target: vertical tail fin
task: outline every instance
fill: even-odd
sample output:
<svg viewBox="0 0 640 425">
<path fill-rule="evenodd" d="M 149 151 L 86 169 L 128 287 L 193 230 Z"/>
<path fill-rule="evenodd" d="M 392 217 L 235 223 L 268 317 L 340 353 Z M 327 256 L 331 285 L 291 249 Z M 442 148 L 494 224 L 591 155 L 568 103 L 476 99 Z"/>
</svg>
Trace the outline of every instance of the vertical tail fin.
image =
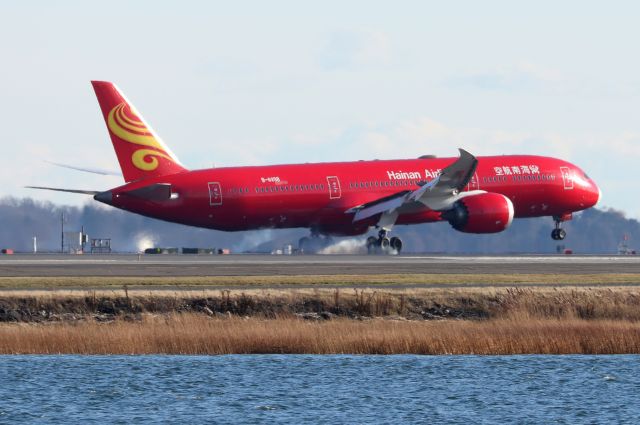
<svg viewBox="0 0 640 425">
<path fill-rule="evenodd" d="M 178 173 L 186 171 L 175 156 L 145 121 L 133 106 L 112 82 L 92 81 L 93 86 L 105 120 L 116 154 L 126 182 Z"/>
</svg>

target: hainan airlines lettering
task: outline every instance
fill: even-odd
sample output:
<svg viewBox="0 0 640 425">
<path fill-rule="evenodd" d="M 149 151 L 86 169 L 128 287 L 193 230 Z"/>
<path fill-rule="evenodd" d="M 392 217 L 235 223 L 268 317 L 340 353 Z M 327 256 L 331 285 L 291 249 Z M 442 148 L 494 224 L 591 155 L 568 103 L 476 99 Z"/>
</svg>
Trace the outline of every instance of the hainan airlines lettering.
<svg viewBox="0 0 640 425">
<path fill-rule="evenodd" d="M 182 166 L 176 157 L 154 132 L 113 83 L 94 81 L 93 85 L 125 180 L 125 185 L 104 191 L 46 188 L 94 195 L 96 200 L 124 210 L 163 220 L 199 227 L 229 231 L 269 228 L 309 228 L 311 235 L 300 240 L 301 252 L 320 250 L 331 235 L 362 235 L 375 228 L 378 237 L 370 236 L 365 244 L 369 252 L 400 252 L 404 246 L 399 238 L 389 236 L 394 226 L 443 221 L 447 221 L 455 230 L 468 233 L 495 233 L 508 228 L 514 218 L 549 216 L 556 223 L 551 235 L 556 240 L 564 239 L 567 233 L 560 226 L 574 213 L 594 206 L 600 200 L 600 192 L 596 184 L 577 166 L 561 159 L 532 155 L 504 155 L 477 157 L 461 149 L 459 157 L 441 158 L 426 156 L 416 159 L 294 164 L 266 166 L 217 168 L 191 171 Z"/>
<path fill-rule="evenodd" d="M 387 171 L 387 175 L 390 180 L 414 179 L 420 179 L 422 178 L 420 172 L 415 171 L 411 172 L 397 171 Z"/>
<path fill-rule="evenodd" d="M 387 175 L 390 180 L 411 180 L 422 179 L 421 173 L 418 171 L 407 172 L 403 171 L 395 171 L 387 170 Z M 435 178 L 441 174 L 442 170 L 440 169 L 426 169 L 424 174 L 425 178 L 430 179 Z"/>
</svg>

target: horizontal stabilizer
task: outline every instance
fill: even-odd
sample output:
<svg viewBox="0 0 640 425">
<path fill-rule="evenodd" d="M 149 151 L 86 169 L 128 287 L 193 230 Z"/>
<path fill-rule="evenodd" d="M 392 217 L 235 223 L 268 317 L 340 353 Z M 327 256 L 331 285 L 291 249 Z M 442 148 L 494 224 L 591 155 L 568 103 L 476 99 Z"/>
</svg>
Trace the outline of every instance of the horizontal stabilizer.
<svg viewBox="0 0 640 425">
<path fill-rule="evenodd" d="M 113 170 L 109 170 L 96 168 L 87 168 L 70 165 L 44 160 L 48 163 L 59 167 L 71 169 L 79 171 L 85 172 L 102 175 L 122 176 L 122 173 Z"/>
<path fill-rule="evenodd" d="M 97 191 L 81 190 L 72 189 L 56 188 L 47 187 L 33 186 L 25 186 L 25 188 L 56 191 L 71 193 L 81 194 L 88 195 L 92 195 L 92 196 L 97 194 L 101 192 Z"/>
</svg>

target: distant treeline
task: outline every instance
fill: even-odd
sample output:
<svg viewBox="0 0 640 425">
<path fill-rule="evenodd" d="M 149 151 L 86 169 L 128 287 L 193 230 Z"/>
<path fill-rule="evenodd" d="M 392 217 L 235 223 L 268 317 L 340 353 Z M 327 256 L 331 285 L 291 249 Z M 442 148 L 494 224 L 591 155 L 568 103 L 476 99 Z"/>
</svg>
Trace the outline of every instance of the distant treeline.
<svg viewBox="0 0 640 425">
<path fill-rule="evenodd" d="M 0 248 L 11 248 L 17 251 L 32 251 L 32 237 L 37 236 L 39 251 L 60 251 L 61 213 L 65 213 L 65 231 L 79 231 L 82 225 L 91 238 L 111 238 L 113 250 L 134 252 L 145 246 L 230 248 L 234 251 L 270 251 L 291 243 L 295 248 L 299 239 L 309 233 L 304 229 L 268 230 L 237 232 L 224 232 L 197 228 L 155 220 L 93 203 L 80 207 L 62 206 L 30 199 L 3 198 L 0 202 Z M 394 229 L 394 234 L 403 237 L 405 252 L 496 254 L 501 253 L 554 253 L 558 248 L 558 243 L 550 239 L 550 233 L 554 225 L 550 218 L 516 220 L 504 233 L 489 235 L 469 235 L 455 231 L 446 223 L 399 226 Z M 615 210 L 592 209 L 575 215 L 574 220 L 564 224 L 569 236 L 560 244 L 576 253 L 616 253 L 624 235 L 628 235 L 630 248 L 640 248 L 640 224 L 637 220 L 626 218 L 623 213 Z"/>
</svg>

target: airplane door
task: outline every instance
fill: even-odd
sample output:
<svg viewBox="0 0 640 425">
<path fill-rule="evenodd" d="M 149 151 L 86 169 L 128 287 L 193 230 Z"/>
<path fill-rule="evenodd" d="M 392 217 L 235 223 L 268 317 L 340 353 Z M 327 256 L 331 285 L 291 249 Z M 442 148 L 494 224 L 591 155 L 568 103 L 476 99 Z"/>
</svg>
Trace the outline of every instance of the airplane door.
<svg viewBox="0 0 640 425">
<path fill-rule="evenodd" d="M 208 185 L 210 201 L 210 206 L 218 206 L 222 205 L 222 193 L 221 186 L 219 182 L 209 182 Z"/>
<path fill-rule="evenodd" d="M 560 167 L 561 172 L 563 180 L 565 190 L 572 190 L 573 188 L 573 178 L 570 171 L 569 167 Z"/>
<path fill-rule="evenodd" d="M 327 176 L 327 180 L 329 191 L 329 192 L 330 199 L 339 199 L 341 196 L 341 189 L 339 179 L 335 176 Z"/>
</svg>

